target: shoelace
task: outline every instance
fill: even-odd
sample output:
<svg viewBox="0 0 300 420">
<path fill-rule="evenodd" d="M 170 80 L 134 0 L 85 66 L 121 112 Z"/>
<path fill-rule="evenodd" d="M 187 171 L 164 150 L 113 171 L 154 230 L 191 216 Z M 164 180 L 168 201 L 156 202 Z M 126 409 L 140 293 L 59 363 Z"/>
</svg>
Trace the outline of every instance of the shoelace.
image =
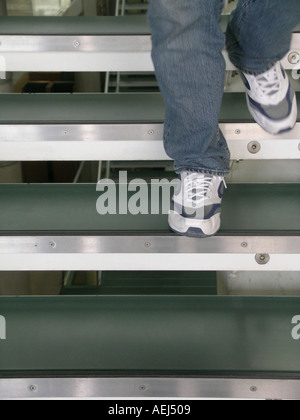
<svg viewBox="0 0 300 420">
<path fill-rule="evenodd" d="M 277 93 L 280 89 L 280 80 L 279 80 L 277 67 L 273 67 L 272 69 L 262 75 L 256 77 L 257 82 L 259 85 L 263 96 L 264 95 L 271 96 Z"/>
<path fill-rule="evenodd" d="M 195 173 L 187 176 L 184 181 L 184 186 L 188 199 L 197 202 L 202 201 L 209 196 L 210 191 L 214 181 L 214 177 L 210 176 L 199 177 L 199 174 Z M 224 177 L 218 177 L 219 182 L 224 182 L 224 186 L 227 187 Z"/>
</svg>

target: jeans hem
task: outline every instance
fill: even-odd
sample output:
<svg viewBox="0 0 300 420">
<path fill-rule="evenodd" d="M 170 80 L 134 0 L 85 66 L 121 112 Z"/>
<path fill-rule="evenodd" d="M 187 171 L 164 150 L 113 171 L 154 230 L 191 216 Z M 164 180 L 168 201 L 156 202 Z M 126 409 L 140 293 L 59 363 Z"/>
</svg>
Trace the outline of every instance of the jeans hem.
<svg viewBox="0 0 300 420">
<path fill-rule="evenodd" d="M 264 69 L 264 70 L 257 72 L 251 71 L 246 68 L 242 66 L 238 65 L 231 60 L 232 64 L 240 71 L 246 74 L 254 76 L 258 76 L 266 72 L 271 69 L 271 68 L 275 66 L 276 62 L 273 62 L 269 64 Z"/>
<path fill-rule="evenodd" d="M 175 168 L 176 173 L 179 174 L 183 172 L 198 173 L 206 175 L 215 176 L 219 176 L 223 177 L 228 175 L 230 174 L 230 170 L 216 170 L 204 168 L 183 167 L 182 167 L 178 167 L 180 168 Z"/>
</svg>

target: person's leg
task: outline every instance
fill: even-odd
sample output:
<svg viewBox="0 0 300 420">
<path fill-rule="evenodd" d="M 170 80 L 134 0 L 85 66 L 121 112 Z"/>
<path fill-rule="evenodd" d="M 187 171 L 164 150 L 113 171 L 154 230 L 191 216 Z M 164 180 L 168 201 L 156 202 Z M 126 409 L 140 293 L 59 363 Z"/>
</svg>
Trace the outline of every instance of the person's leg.
<svg viewBox="0 0 300 420">
<path fill-rule="evenodd" d="M 180 175 L 182 183 L 179 190 L 175 192 L 169 217 L 169 226 L 176 232 L 186 236 L 203 237 L 214 235 L 220 229 L 220 215 L 225 176 L 230 170 L 230 153 L 225 139 L 218 126 L 218 122 L 224 89 L 225 71 L 225 63 L 222 53 L 225 43 L 224 35 L 219 25 L 219 21 L 224 2 L 223 0 L 150 0 L 148 16 L 152 32 L 153 50 L 152 55 L 157 77 L 166 107 L 164 142 L 167 154 L 175 160 L 175 169 Z"/>
<path fill-rule="evenodd" d="M 300 23 L 300 0 L 240 0 L 236 9 L 233 13 L 231 17 L 226 36 L 226 42 L 231 61 L 241 70 L 246 73 L 257 75 L 264 73 L 271 68 L 287 54 L 290 47 L 292 31 L 297 24 Z"/>
<path fill-rule="evenodd" d="M 227 144 L 218 127 L 218 121 L 224 88 L 225 65 L 222 53 L 225 44 L 224 35 L 219 25 L 220 14 L 224 4 L 224 0 L 150 0 L 148 18 L 152 32 L 153 50 L 152 55 L 157 77 L 166 107 L 165 134 L 164 138 L 166 152 L 175 162 L 175 168 L 177 172 L 189 171 L 223 176 L 230 171 L 230 157 Z"/>
<path fill-rule="evenodd" d="M 287 53 L 290 47 L 292 30 L 300 21 L 300 0 L 266 0 L 262 1 L 250 0 L 240 0 L 236 9 L 231 16 L 226 36 L 226 45 L 231 61 L 239 68 L 246 87 L 248 108 L 254 119 L 267 131 L 273 134 L 277 134 L 292 129 L 297 121 L 297 104 L 295 92 L 289 81 L 287 74 L 281 66 L 280 61 Z"/>
</svg>

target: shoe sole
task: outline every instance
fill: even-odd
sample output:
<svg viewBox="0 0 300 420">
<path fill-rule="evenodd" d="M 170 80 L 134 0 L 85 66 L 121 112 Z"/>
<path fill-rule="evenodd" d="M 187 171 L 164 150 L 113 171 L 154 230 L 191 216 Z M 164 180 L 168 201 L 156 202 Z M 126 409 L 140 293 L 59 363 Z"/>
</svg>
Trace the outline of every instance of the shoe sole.
<svg viewBox="0 0 300 420">
<path fill-rule="evenodd" d="M 292 109 L 290 115 L 286 118 L 282 120 L 273 120 L 264 116 L 260 112 L 255 110 L 252 106 L 250 102 L 248 94 L 246 94 L 248 108 L 251 114 L 254 119 L 263 129 L 271 134 L 276 135 L 292 130 L 295 126 L 297 121 L 298 111 L 297 107 L 296 94 L 293 100 Z"/>
<path fill-rule="evenodd" d="M 193 238 L 207 238 L 212 237 L 216 235 L 220 229 L 221 225 L 220 214 L 215 215 L 210 219 L 202 221 L 201 220 L 195 221 L 190 220 L 192 219 L 187 219 L 180 215 L 173 212 L 169 216 L 169 225 L 172 231 L 179 235 L 188 237 Z M 209 223 L 213 224 L 215 221 L 215 227 L 210 229 Z M 176 218 L 179 223 L 176 225 Z M 203 225 L 207 225 L 204 227 Z"/>
<path fill-rule="evenodd" d="M 171 230 L 175 233 L 183 237 L 194 238 L 200 239 L 204 239 L 209 238 L 215 236 L 218 232 L 212 235 L 205 235 L 201 229 L 197 228 L 189 228 L 187 232 L 185 233 L 180 232 L 176 230 L 170 226 Z"/>
</svg>

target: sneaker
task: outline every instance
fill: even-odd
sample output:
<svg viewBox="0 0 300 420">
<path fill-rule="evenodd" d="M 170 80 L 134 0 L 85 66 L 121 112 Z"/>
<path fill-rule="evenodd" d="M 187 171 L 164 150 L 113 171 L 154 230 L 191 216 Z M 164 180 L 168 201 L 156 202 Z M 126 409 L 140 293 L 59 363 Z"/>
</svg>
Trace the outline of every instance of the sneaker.
<svg viewBox="0 0 300 420">
<path fill-rule="evenodd" d="M 211 176 L 198 173 L 184 172 L 181 175 L 181 182 L 172 200 L 172 207 L 169 213 L 169 225 L 174 232 L 185 236 L 192 237 L 203 238 L 213 236 L 219 231 L 221 224 L 221 204 L 224 191 L 226 184 L 223 177 Z"/>
<path fill-rule="evenodd" d="M 248 107 L 252 116 L 259 125 L 268 132 L 272 134 L 278 134 L 293 129 L 296 123 L 298 114 L 297 107 L 296 95 L 287 74 L 279 62 L 268 71 L 262 74 L 257 76 L 241 73 L 241 75 L 247 90 L 247 99 Z"/>
</svg>

